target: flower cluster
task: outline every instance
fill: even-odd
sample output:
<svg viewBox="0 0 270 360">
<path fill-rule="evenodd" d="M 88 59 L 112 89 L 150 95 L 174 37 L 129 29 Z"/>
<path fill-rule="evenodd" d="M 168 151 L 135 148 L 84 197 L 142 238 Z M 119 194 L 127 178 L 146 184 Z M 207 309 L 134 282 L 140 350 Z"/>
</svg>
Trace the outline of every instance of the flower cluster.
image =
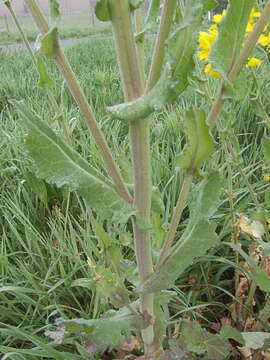
<svg viewBox="0 0 270 360">
<path fill-rule="evenodd" d="M 213 20 L 214 24 L 209 28 L 207 32 L 200 32 L 199 39 L 199 49 L 198 54 L 200 60 L 205 60 L 207 63 L 205 67 L 205 72 L 206 74 L 216 78 L 220 78 L 220 73 L 215 71 L 211 70 L 211 64 L 208 59 L 210 53 L 211 47 L 218 35 L 218 28 L 217 24 L 222 20 L 226 13 L 226 10 L 223 10 L 222 14 L 218 14 L 214 15 Z M 256 20 L 260 17 L 261 13 L 257 11 L 253 8 L 250 14 L 249 20 L 247 25 L 245 34 L 246 38 L 248 37 L 253 30 L 256 24 Z M 270 44 L 270 33 L 267 25 L 264 30 L 264 31 L 260 36 L 257 43 L 265 47 Z M 251 67 L 259 66 L 261 64 L 261 60 L 257 58 L 253 57 L 248 60 L 248 66 Z"/>
</svg>

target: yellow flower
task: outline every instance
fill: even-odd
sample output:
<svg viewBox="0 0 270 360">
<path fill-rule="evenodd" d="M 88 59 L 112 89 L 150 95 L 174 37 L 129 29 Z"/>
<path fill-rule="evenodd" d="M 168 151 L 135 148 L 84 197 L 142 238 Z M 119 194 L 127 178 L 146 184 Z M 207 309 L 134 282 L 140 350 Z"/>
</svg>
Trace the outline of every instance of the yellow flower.
<svg viewBox="0 0 270 360">
<path fill-rule="evenodd" d="M 211 31 L 207 32 L 200 32 L 199 37 L 199 52 L 198 52 L 200 60 L 206 59 L 207 61 L 210 52 L 212 43 L 213 43 L 216 38 L 218 33 L 216 29 L 212 29 Z"/>
<path fill-rule="evenodd" d="M 200 60 L 206 60 L 208 63 L 208 59 L 211 49 L 211 47 L 218 35 L 218 24 L 226 14 L 226 10 L 223 10 L 222 14 L 216 14 L 213 18 L 214 24 L 210 26 L 207 32 L 200 32 L 199 37 L 199 46 L 198 55 Z M 257 11 L 253 8 L 250 14 L 249 20 L 246 29 L 246 37 L 248 37 L 253 30 L 256 24 L 256 20 L 262 15 Z M 267 46 L 270 45 L 270 33 L 267 35 L 262 33 L 259 38 L 258 43 L 263 46 Z M 209 62 L 205 67 L 205 74 L 213 76 L 211 77 L 219 78 L 221 77 L 220 73 L 215 71 L 211 70 L 211 65 Z M 248 60 L 248 66 L 253 67 L 260 66 L 262 61 L 254 57 Z M 268 28 L 267 24 L 264 31 Z M 244 43 L 241 45 L 244 46 Z"/>
<path fill-rule="evenodd" d="M 213 71 L 211 69 L 211 65 L 209 62 L 205 67 L 205 69 L 204 70 L 206 75 L 210 75 L 209 74 L 213 77 L 216 78 L 220 78 L 221 76 L 219 72 Z"/>
<path fill-rule="evenodd" d="M 226 10 L 223 10 L 222 14 L 215 14 L 213 18 L 213 20 L 215 23 L 219 23 L 222 19 L 226 13 Z"/>
<path fill-rule="evenodd" d="M 253 67 L 260 66 L 262 61 L 261 60 L 254 57 L 250 58 L 248 61 L 248 65 L 249 67 Z"/>
<path fill-rule="evenodd" d="M 255 23 L 249 21 L 246 28 L 246 36 L 249 36 L 250 34 L 253 30 L 255 26 Z"/>
<path fill-rule="evenodd" d="M 252 8 L 250 15 L 249 21 L 253 21 L 254 18 L 258 18 L 262 15 L 261 14 L 260 12 L 256 12 L 255 9 L 256 8 Z"/>
<path fill-rule="evenodd" d="M 270 181 L 270 174 L 265 174 L 265 179 L 266 181 Z"/>
<path fill-rule="evenodd" d="M 269 33 L 267 37 L 265 34 L 261 34 L 258 40 L 258 43 L 263 46 L 267 46 L 270 42 L 270 35 Z"/>
</svg>

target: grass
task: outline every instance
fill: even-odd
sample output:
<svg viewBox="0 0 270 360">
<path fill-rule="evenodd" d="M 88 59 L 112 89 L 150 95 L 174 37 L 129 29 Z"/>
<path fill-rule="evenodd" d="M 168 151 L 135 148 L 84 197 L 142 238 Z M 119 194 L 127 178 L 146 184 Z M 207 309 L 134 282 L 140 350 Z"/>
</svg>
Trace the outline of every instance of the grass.
<svg viewBox="0 0 270 360">
<path fill-rule="evenodd" d="M 95 18 L 94 19 L 87 13 L 74 13 L 72 14 L 63 14 L 59 25 L 60 37 L 61 39 L 80 38 L 91 36 L 102 35 L 111 35 L 112 33 L 111 24 L 108 22 L 104 23 L 99 21 Z M 22 43 L 20 35 L 12 18 L 10 17 L 5 18 L 0 16 L 0 46 L 9 44 Z M 35 41 L 39 33 L 29 14 L 25 16 L 20 16 L 19 20 L 24 30 L 29 41 Z"/>
<path fill-rule="evenodd" d="M 74 192 L 70 194 L 66 188 L 59 189 L 35 178 L 35 169 L 23 145 L 26 131 L 7 100 L 13 98 L 24 101 L 36 111 L 59 132 L 59 125 L 55 122 L 53 111 L 42 89 L 37 88 L 38 78 L 25 51 L 21 50 L 7 54 L 0 53 L 0 70 L 1 74 L 0 93 L 0 239 L 0 347 L 0 355 L 9 354 L 13 360 L 45 358 L 66 359 L 86 359 L 90 357 L 80 345 L 82 339 L 70 336 L 63 345 L 53 346 L 48 338 L 44 338 L 44 331 L 50 328 L 56 318 L 65 317 L 97 318 L 110 307 L 89 285 L 73 286 L 76 279 L 83 278 L 90 279 L 90 273 L 87 258 L 98 260 L 101 256 L 82 201 Z M 224 242 L 230 242 L 234 231 L 233 222 L 238 212 L 250 216 L 256 209 L 235 163 L 224 151 L 222 143 L 206 167 L 219 169 L 224 178 L 222 199 L 217 215 L 219 236 L 222 241 L 219 248 L 211 251 L 205 258 L 199 260 L 180 277 L 174 289 L 176 293 L 165 313 L 170 320 L 169 332 L 173 332 L 175 324 L 186 316 L 199 321 L 209 328 L 226 316 L 230 320 L 230 306 L 240 300 L 235 297 L 234 270 L 244 265 L 236 262 L 236 256 Z M 125 182 L 132 183 L 128 131 L 125 124 L 107 117 L 105 106 L 123 101 L 115 53 L 109 40 L 93 40 L 66 49 L 66 53 L 77 76 L 94 110 L 99 123 L 121 169 Z M 175 171 L 175 156 L 183 150 L 185 140 L 183 134 L 183 113 L 186 108 L 196 105 L 208 110 L 208 105 L 204 97 L 187 89 L 174 106 L 167 108 L 153 116 L 151 127 L 153 170 L 153 183 L 160 188 L 166 207 L 164 219 L 153 218 L 153 240 L 157 250 L 160 246 L 179 192 L 182 179 L 181 173 Z M 255 101 L 251 102 L 245 97 L 240 101 L 229 101 L 225 109 L 242 150 L 239 161 L 263 207 L 266 185 L 263 174 L 263 159 L 260 142 L 264 131 Z M 53 91 L 60 106 L 71 136 L 73 145 L 82 155 L 103 172 L 106 170 L 73 99 L 53 63 L 48 61 L 48 71 L 54 82 Z M 113 223 L 108 222 L 107 227 L 112 238 L 119 238 L 118 244 L 132 267 L 134 252 L 128 225 L 122 229 L 115 228 Z M 264 85 L 269 81 L 263 67 L 257 72 L 261 82 L 266 89 L 262 95 L 262 102 L 267 107 L 268 90 Z M 251 316 L 256 317 L 264 304 L 264 295 L 259 290 L 255 294 L 256 305 Z M 229 208 L 228 179 L 233 183 L 233 210 Z M 187 211 L 185 210 L 183 220 L 179 226 L 177 236 L 181 235 L 186 225 Z M 239 236 L 239 240 L 246 251 L 249 244 L 247 238 Z M 150 53 L 152 43 L 147 41 L 146 54 Z M 210 84 L 213 93 L 217 90 L 212 80 Z M 216 141 L 220 143 L 220 136 L 215 132 Z M 150 59 L 147 55 L 146 62 L 148 68 Z M 230 166 L 232 173 L 227 172 Z"/>
</svg>

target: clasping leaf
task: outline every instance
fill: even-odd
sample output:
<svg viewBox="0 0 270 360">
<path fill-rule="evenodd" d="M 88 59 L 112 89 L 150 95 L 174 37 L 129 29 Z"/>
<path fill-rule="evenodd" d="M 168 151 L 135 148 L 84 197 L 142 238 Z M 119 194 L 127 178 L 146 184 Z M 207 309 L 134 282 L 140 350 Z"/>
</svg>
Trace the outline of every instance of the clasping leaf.
<svg viewBox="0 0 270 360">
<path fill-rule="evenodd" d="M 25 105 L 21 102 L 13 100 L 11 103 L 15 106 L 29 131 L 26 141 L 26 146 L 37 167 L 37 176 L 45 180 L 49 183 L 53 183 L 60 187 L 68 184 L 70 191 L 77 191 L 86 201 L 102 218 L 111 217 L 116 210 L 125 211 L 127 206 L 124 200 L 117 194 L 111 181 L 100 173 L 88 163 L 75 151 L 59 138 L 51 128 Z"/>
<path fill-rule="evenodd" d="M 186 112 L 185 128 L 185 132 L 188 138 L 188 143 L 185 148 L 182 155 L 178 156 L 177 163 L 180 168 L 184 170 L 188 170 L 195 171 L 199 170 L 204 161 L 208 159 L 215 149 L 215 143 L 213 138 L 210 134 L 208 124 L 207 126 L 205 114 L 203 110 L 192 108 Z"/>
</svg>

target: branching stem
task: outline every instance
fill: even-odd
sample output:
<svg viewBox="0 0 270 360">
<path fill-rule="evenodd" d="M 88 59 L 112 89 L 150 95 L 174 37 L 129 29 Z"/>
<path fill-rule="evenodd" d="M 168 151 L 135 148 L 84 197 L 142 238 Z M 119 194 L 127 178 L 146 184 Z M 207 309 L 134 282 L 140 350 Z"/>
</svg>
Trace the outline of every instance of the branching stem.
<svg viewBox="0 0 270 360">
<path fill-rule="evenodd" d="M 122 83 L 126 101 L 131 101 L 142 95 L 143 90 L 138 59 L 136 53 L 136 49 L 131 20 L 128 0 L 109 0 L 110 13 L 111 17 L 119 64 Z M 151 177 L 150 135 L 149 122 L 147 119 L 141 119 L 134 122 L 130 127 L 130 134 L 134 181 L 134 206 L 141 214 L 146 222 L 150 223 L 151 197 L 152 188 Z M 141 230 L 133 220 L 133 228 L 137 263 L 139 275 L 139 279 L 141 283 L 152 274 L 153 270 L 151 248 L 150 230 Z M 140 296 L 140 312 L 153 316 L 153 294 L 144 294 Z M 154 337 L 153 326 L 151 325 L 142 331 L 142 336 L 145 348 L 146 357 L 151 353 Z"/>
<path fill-rule="evenodd" d="M 56 61 L 59 68 L 68 85 L 70 90 L 76 101 L 81 111 L 89 129 L 103 158 L 109 172 L 114 182 L 116 189 L 120 196 L 124 198 L 128 204 L 132 204 L 132 198 L 121 176 L 118 168 L 113 158 L 102 133 L 100 130 L 91 108 L 89 105 L 76 77 L 73 72 L 68 61 L 60 47 L 58 47 Z M 35 0 L 25 0 L 28 7 L 42 35 L 44 35 L 49 31 L 49 27 Z"/>
<path fill-rule="evenodd" d="M 161 16 L 161 20 L 158 34 L 156 40 L 155 46 L 152 59 L 150 71 L 147 81 L 146 92 L 150 91 L 157 82 L 161 74 L 164 59 L 165 47 L 165 42 L 168 37 L 173 19 L 174 12 L 177 4 L 177 0 L 164 0 L 163 8 Z"/>
</svg>

